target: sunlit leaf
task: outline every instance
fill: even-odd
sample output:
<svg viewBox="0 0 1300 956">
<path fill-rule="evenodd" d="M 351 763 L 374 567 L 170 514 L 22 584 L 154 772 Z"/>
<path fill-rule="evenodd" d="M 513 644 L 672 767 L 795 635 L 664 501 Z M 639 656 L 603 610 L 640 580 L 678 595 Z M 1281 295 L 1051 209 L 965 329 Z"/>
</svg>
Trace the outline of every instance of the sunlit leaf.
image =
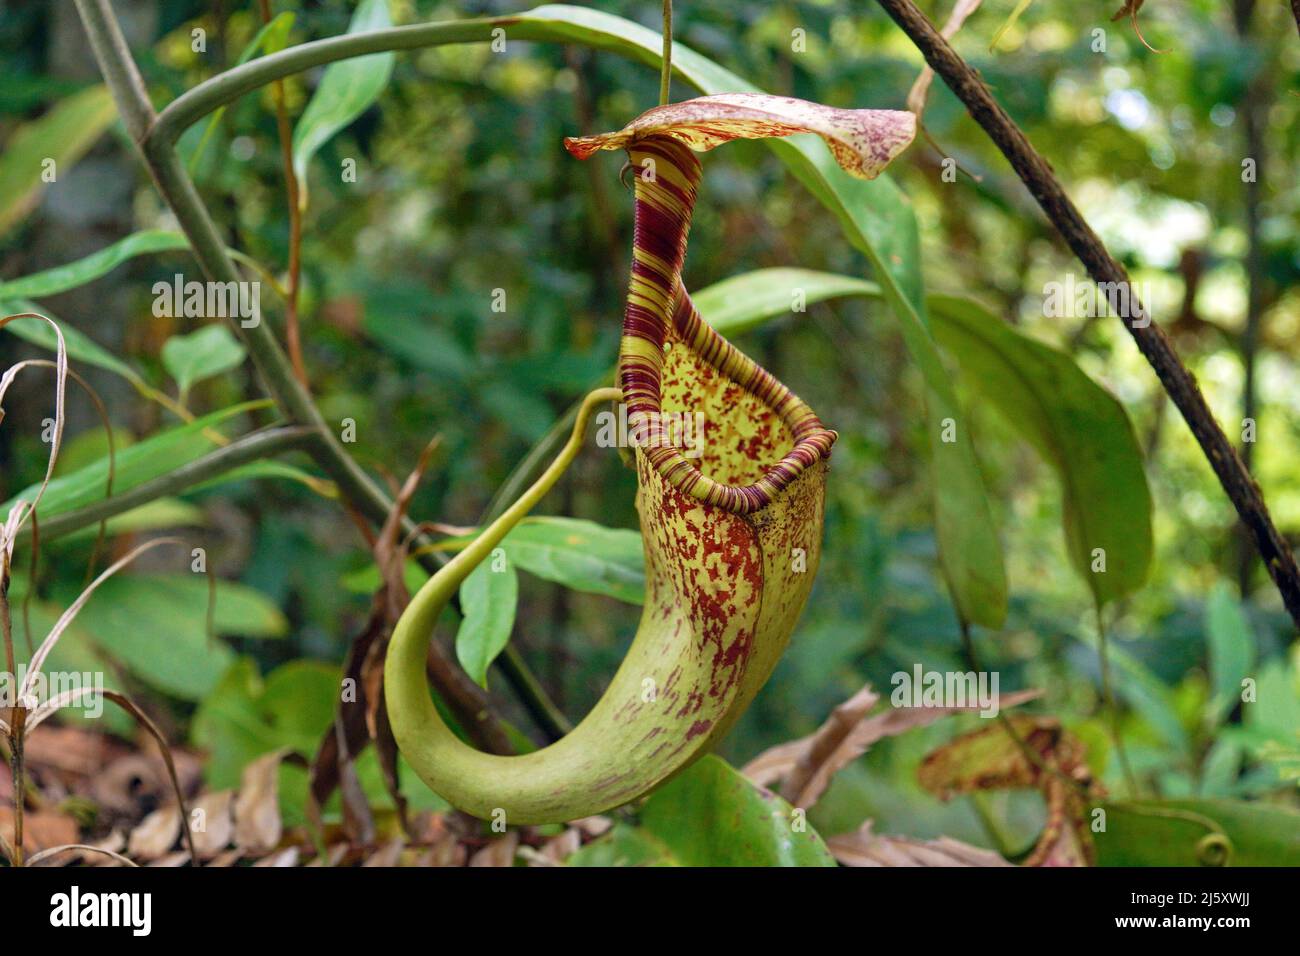
<svg viewBox="0 0 1300 956">
<path fill-rule="evenodd" d="M 111 95 L 106 86 L 95 86 L 71 95 L 57 103 L 38 119 L 19 127 L 8 140 L 0 157 L 0 235 L 7 232 L 31 211 L 47 184 L 47 169 L 56 177 L 67 175 L 75 164 L 100 137 L 117 115 Z"/>
</svg>

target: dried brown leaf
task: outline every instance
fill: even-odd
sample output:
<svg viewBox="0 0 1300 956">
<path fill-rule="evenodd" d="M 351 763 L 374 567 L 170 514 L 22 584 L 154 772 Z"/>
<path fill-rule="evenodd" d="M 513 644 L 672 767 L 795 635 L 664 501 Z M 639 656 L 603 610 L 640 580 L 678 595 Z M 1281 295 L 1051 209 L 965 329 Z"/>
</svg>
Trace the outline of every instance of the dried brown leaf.
<svg viewBox="0 0 1300 956">
<path fill-rule="evenodd" d="M 234 806 L 234 839 L 238 847 L 249 854 L 261 854 L 273 849 L 279 844 L 283 831 L 278 798 L 278 780 L 280 764 L 284 761 L 304 762 L 287 748 L 281 748 L 264 755 L 249 763 L 244 769 L 238 794 Z"/>
<path fill-rule="evenodd" d="M 206 860 L 217 856 L 228 847 L 234 836 L 234 821 L 232 813 L 234 793 L 230 790 L 204 794 L 195 801 L 191 810 L 190 823 L 196 851 L 200 859 Z"/>
<path fill-rule="evenodd" d="M 907 109 L 916 114 L 919 121 L 924 111 L 928 94 L 934 75 L 933 70 L 927 65 L 921 71 L 908 94 L 906 101 Z M 980 7 L 982 0 L 956 0 L 953 9 L 941 30 L 941 36 L 950 40 L 961 28 L 969 17 Z"/>
<path fill-rule="evenodd" d="M 27 867 L 42 865 L 68 865 L 94 857 L 104 858 L 111 863 L 118 863 L 131 867 L 137 867 L 136 863 L 119 852 L 90 844 L 68 844 L 50 848 L 33 854 L 24 861 Z M 67 859 L 57 862 L 48 862 L 63 854 L 68 854 Z"/>
<path fill-rule="evenodd" d="M 255 862 L 253 867 L 276 868 L 293 868 L 298 866 L 301 854 L 300 848 L 296 846 L 289 846 Z"/>
<path fill-rule="evenodd" d="M 1162 54 L 1170 51 L 1155 48 L 1147 41 L 1141 31 L 1138 18 L 1138 14 L 1146 0 L 1125 0 L 1123 6 L 1112 18 L 1112 22 L 1116 22 L 1126 16 L 1130 18 L 1135 33 L 1142 44 L 1153 53 Z"/>
<path fill-rule="evenodd" d="M 782 778 L 781 796 L 794 806 L 807 809 L 815 805 L 830 784 L 835 774 L 864 753 L 876 742 L 934 722 L 942 717 L 980 710 L 979 704 L 949 708 L 914 708 L 892 707 L 873 715 L 867 716 L 880 698 L 865 685 L 860 691 L 835 709 L 823 725 L 812 735 L 771 748 L 746 765 L 742 772 L 760 786 L 769 786 Z M 1016 706 L 1038 695 L 1038 691 L 1024 691 L 1000 697 L 999 708 Z"/>
<path fill-rule="evenodd" d="M 499 838 L 490 842 L 471 857 L 469 863 L 469 867 L 512 867 L 518 847 L 518 834 L 514 831 L 510 831 Z"/>
<path fill-rule="evenodd" d="M 926 841 L 877 835 L 872 832 L 872 822 L 867 820 L 856 833 L 835 836 L 829 839 L 827 845 L 839 863 L 848 867 L 1003 867 L 1012 865 L 995 852 L 969 845 L 947 837 Z"/>
<path fill-rule="evenodd" d="M 1002 724 L 961 735 L 928 755 L 917 772 L 922 787 L 946 800 L 955 794 L 997 789 L 1036 788 L 1042 792 L 1048 808 L 1047 823 L 1025 866 L 1082 866 L 1094 863 L 1095 851 L 1086 820 L 1086 802 L 1103 794 L 1102 788 L 1092 780 L 1083 743 L 1063 728 L 1057 718 L 1017 715 Z"/>
<path fill-rule="evenodd" d="M 61 812 L 44 810 L 27 810 L 23 815 L 23 846 L 26 851 L 33 852 L 77 842 L 79 828 L 74 818 Z M 8 807 L 0 807 L 0 829 L 7 835 L 12 835 L 14 822 L 13 810 Z"/>
<path fill-rule="evenodd" d="M 398 865 L 406 842 L 400 838 L 394 838 L 385 843 L 362 863 L 362 867 L 381 868 L 390 868 Z"/>
<path fill-rule="evenodd" d="M 130 857 L 138 861 L 150 861 L 158 859 L 172 850 L 181 834 L 181 819 L 179 811 L 174 804 L 168 804 L 151 813 L 131 832 L 128 843 L 127 852 Z"/>
</svg>

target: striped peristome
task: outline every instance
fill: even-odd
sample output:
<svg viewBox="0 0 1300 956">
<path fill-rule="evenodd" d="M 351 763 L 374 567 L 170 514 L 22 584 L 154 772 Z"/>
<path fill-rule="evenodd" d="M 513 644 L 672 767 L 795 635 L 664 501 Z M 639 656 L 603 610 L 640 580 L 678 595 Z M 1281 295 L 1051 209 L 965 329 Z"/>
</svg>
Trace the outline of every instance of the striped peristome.
<svg viewBox="0 0 1300 956">
<path fill-rule="evenodd" d="M 645 434 L 644 451 L 655 470 L 673 487 L 694 498 L 741 515 L 761 511 L 809 465 L 828 456 L 835 437 L 800 398 L 702 322 L 680 280 L 689 229 L 702 169 L 695 151 L 707 151 L 729 140 L 815 133 L 825 140 L 839 164 L 854 176 L 873 178 L 914 138 L 915 118 L 910 112 L 838 109 L 795 99 L 762 94 L 740 93 L 702 97 L 651 109 L 618 132 L 564 141 L 572 154 L 584 159 L 599 150 L 626 148 L 636 175 L 633 260 L 619 360 L 619 379 L 630 420 Z M 751 484 L 737 485 L 716 481 L 684 456 L 663 433 L 661 411 L 661 375 L 669 329 L 708 364 L 758 398 L 793 432 L 795 446 Z"/>
</svg>

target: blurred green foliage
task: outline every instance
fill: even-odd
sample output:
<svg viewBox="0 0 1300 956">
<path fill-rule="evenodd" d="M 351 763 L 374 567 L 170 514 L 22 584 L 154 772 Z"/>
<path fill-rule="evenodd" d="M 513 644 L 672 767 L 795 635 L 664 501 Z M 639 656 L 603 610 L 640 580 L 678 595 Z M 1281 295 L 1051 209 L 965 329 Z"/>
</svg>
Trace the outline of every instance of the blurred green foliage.
<svg viewBox="0 0 1300 956">
<path fill-rule="evenodd" d="M 400 479 L 435 433 L 442 441 L 410 511 L 418 519 L 472 527 L 512 468 L 577 397 L 601 380 L 616 356 L 632 222 L 615 155 L 578 163 L 561 148 L 563 136 L 615 129 L 656 101 L 654 71 L 592 50 L 511 42 L 500 55 L 479 44 L 397 54 L 382 96 L 318 149 L 307 169 L 301 319 L 312 390 L 330 422 L 356 421 L 354 453 L 368 469 Z M 1256 371 L 1254 468 L 1282 532 L 1300 537 L 1299 241 L 1300 50 L 1283 4 L 1258 4 L 1250 36 L 1239 36 L 1223 3 L 1146 4 L 1143 33 L 1167 54 L 1147 51 L 1108 3 L 1036 0 L 991 52 L 988 43 L 1007 12 L 990 3 L 955 39 L 1137 280 L 1234 438 L 1245 398 L 1241 338 L 1252 283 L 1263 317 Z M 1105 612 L 1130 761 L 1148 797 L 1258 797 L 1295 806 L 1300 750 L 1300 645 L 1266 576 L 1255 566 L 1240 597 L 1235 517 L 1197 447 L 1118 321 L 1044 315 L 1046 284 L 1085 277 L 990 143 L 939 81 L 924 116 L 927 133 L 891 171 L 916 209 L 926 289 L 978 300 L 1030 337 L 1062 350 L 1122 402 L 1143 448 L 1154 501 L 1154 563 L 1148 581 Z M 842 297 L 736 335 L 738 343 L 840 430 L 828 492 L 825 553 L 815 592 L 776 675 L 723 748 L 734 761 L 811 730 L 866 681 L 883 690 L 899 669 L 964 670 L 957 620 L 938 573 L 922 381 L 881 301 Z M 132 608 L 163 579 L 130 572 L 93 600 L 64 653 L 106 656 L 123 681 L 190 724 L 192 740 L 211 751 L 210 782 L 228 787 L 251 756 L 280 745 L 312 747 L 329 720 L 339 661 L 366 617 L 368 598 L 345 584 L 367 574 L 370 552 L 336 505 L 302 483 L 260 476 L 185 494 L 190 509 L 158 523 L 200 523 L 237 608 L 217 605 L 227 642 L 207 648 L 179 605 L 149 598 L 149 616 L 167 615 L 166 654 Z M 984 666 L 1002 672 L 1002 688 L 1043 687 L 1042 710 L 1059 716 L 1090 746 L 1090 759 L 1112 794 L 1126 791 L 1102 716 L 1094 606 L 1063 545 L 1060 487 L 1016 427 L 956 374 L 1009 563 L 1010 615 L 1002 630 L 974 632 Z M 875 5 L 816 0 L 758 3 L 679 4 L 676 39 L 769 90 L 841 106 L 902 107 L 921 60 Z M 203 416 L 258 394 L 249 369 L 184 361 L 197 326 L 152 316 L 149 288 L 193 264 L 165 240 L 97 282 L 127 282 L 126 304 L 95 315 L 61 310 L 61 294 L 49 293 L 49 309 L 94 341 L 118 327 L 128 374 L 145 383 L 109 409 L 124 437 L 117 454 L 118 490 L 199 452 L 202 426 L 183 426 L 146 391 L 161 390 Z M 873 278 L 826 211 L 761 147 L 742 142 L 710 155 L 686 269 L 692 290 L 758 267 L 791 266 Z M 1042 819 L 1036 796 L 1017 794 L 939 804 L 915 784 L 919 759 L 964 724 L 952 720 L 883 742 L 840 775 L 811 818 L 823 833 L 842 833 L 873 817 L 878 831 L 989 842 L 988 817 L 1026 848 Z M 271 91 L 262 89 L 184 135 L 180 149 L 227 242 L 278 276 L 288 257 L 287 203 Z M 639 611 L 633 604 L 521 574 L 513 639 L 567 715 L 581 716 L 618 663 Z M 249 5 L 233 4 L 219 25 L 205 3 L 164 1 L 137 56 L 159 104 L 234 62 L 262 25 Z M 50 73 L 43 51 L 52 16 L 37 5 L 10 5 L 0 16 L 0 136 L 8 149 L 92 86 Z M 616 528 L 635 528 L 634 477 L 609 451 L 589 449 L 543 510 Z M 46 546 L 36 615 L 74 594 L 93 544 L 84 534 Z M 0 498 L 40 480 L 47 450 L 34 430 L 0 429 Z M 0 235 L 1 283 L 58 265 L 29 256 L 49 219 L 41 207 Z M 294 6 L 290 44 L 346 31 L 354 4 L 327 0 Z M 115 235 L 176 228 L 142 173 Z M 394 22 L 515 12 L 517 4 L 393 2 Z M 47 505 L 102 492 L 93 456 L 65 462 Z M 1242 159 L 1255 159 L 1261 188 L 1258 268 L 1248 271 Z M 298 117 L 327 70 L 286 80 L 288 112 Z M 656 28 L 658 5 L 602 0 L 598 7 Z M 1262 99 L 1261 155 L 1249 156 L 1242 110 Z M 532 727 L 496 681 L 492 695 L 514 722 Z M 191 51 L 192 26 L 211 31 L 206 54 Z M 269 421 L 265 408 L 234 411 L 244 425 Z M 1256 702 L 1239 704 L 1241 680 L 1254 680 Z M 956 182 L 943 178 L 942 157 L 958 159 Z M 0 346 L 6 366 L 20 345 L 6 335 Z M 793 30 L 806 31 L 806 50 L 792 51 Z M 95 149 L 122 151 L 115 135 Z"/>
</svg>

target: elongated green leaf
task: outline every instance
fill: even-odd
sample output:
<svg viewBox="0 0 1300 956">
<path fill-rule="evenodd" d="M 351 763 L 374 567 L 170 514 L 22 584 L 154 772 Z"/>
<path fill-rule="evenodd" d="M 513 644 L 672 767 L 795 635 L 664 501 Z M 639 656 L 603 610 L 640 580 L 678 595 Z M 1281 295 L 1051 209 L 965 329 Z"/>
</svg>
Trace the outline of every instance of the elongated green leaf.
<svg viewBox="0 0 1300 956">
<path fill-rule="evenodd" d="M 86 284 L 105 275 L 122 263 L 136 256 L 166 251 L 188 250 L 189 245 L 182 233 L 164 230 L 144 230 L 126 237 L 79 260 L 0 284 L 0 300 L 15 298 L 38 298 L 58 294 Z"/>
<path fill-rule="evenodd" d="M 457 633 L 455 646 L 458 659 L 465 671 L 481 686 L 487 687 L 487 669 L 509 642 L 517 611 L 518 579 L 514 567 L 504 556 L 493 556 L 475 569 L 460 586 L 459 597 L 463 618 Z"/>
<path fill-rule="evenodd" d="M 644 604 L 644 554 L 640 532 L 627 529 L 612 529 L 587 520 L 553 516 L 526 518 L 505 539 L 502 546 L 511 564 L 536 576 L 578 591 L 603 595 L 632 604 Z M 379 576 L 372 564 L 343 578 L 343 585 L 355 593 L 373 593 L 379 586 Z M 413 561 L 407 561 L 406 585 L 414 592 L 423 584 L 428 575 Z M 472 541 L 472 535 L 452 540 L 452 545 L 459 546 Z"/>
<path fill-rule="evenodd" d="M 204 523 L 203 512 L 197 506 L 176 498 L 160 498 L 110 518 L 105 523 L 105 532 L 109 535 L 186 526 L 197 527 Z M 57 542 L 59 546 L 94 538 L 99 533 L 99 524 L 94 524 L 58 538 Z"/>
<path fill-rule="evenodd" d="M 123 450 L 115 458 L 114 493 L 121 493 L 189 462 L 214 447 L 214 441 L 204 432 L 235 416 L 266 405 L 266 401 L 255 401 L 232 406 L 210 414 L 185 425 L 154 435 Z M 103 499 L 109 460 L 105 457 L 72 473 L 52 480 L 40 504 L 40 516 L 48 517 L 85 506 Z M 20 497 L 31 499 L 40 485 L 34 484 L 16 495 L 2 506 L 5 514 Z"/>
<path fill-rule="evenodd" d="M 34 312 L 48 317 L 57 322 L 62 332 L 70 361 L 110 370 L 137 385 L 143 381 L 139 373 L 71 325 L 55 316 L 42 306 L 24 299 L 0 300 L 0 315 Z M 53 328 L 47 323 L 35 320 L 17 320 L 4 326 L 4 330 L 51 352 L 55 352 L 57 348 L 57 338 Z"/>
<path fill-rule="evenodd" d="M 1196 800 L 1126 801 L 1105 804 L 1106 828 L 1094 834 L 1100 866 L 1185 866 L 1217 865 L 1240 866 L 1300 866 L 1300 813 L 1286 807 L 1219 799 Z"/>
<path fill-rule="evenodd" d="M 209 641 L 206 630 L 208 582 L 204 574 L 136 575 L 115 577 L 103 583 L 77 618 L 98 648 L 148 685 L 182 699 L 197 700 L 213 689 L 235 656 L 223 643 Z M 281 612 L 259 592 L 242 584 L 220 581 L 217 590 L 215 621 L 217 633 L 266 638 L 283 636 L 288 626 Z"/>
<path fill-rule="evenodd" d="M 203 327 L 190 334 L 173 336 L 164 343 L 161 352 L 162 364 L 177 383 L 182 401 L 194 384 L 236 368 L 242 363 L 246 353 L 244 348 L 225 324 L 211 324 Z"/>
<path fill-rule="evenodd" d="M 666 847 L 680 866 L 836 866 L 834 860 L 820 836 L 781 797 L 758 787 L 717 756 L 707 755 L 653 793 L 642 808 L 641 819 L 645 832 Z"/>
<path fill-rule="evenodd" d="M 324 143 L 350 124 L 376 101 L 389 82 L 395 57 L 392 53 L 379 53 L 337 62 L 327 67 L 319 84 L 294 130 L 292 149 L 294 169 L 300 184 L 300 205 L 305 207 L 307 200 L 307 168 L 311 159 Z M 361 0 L 349 26 L 349 33 L 367 32 L 391 26 L 387 0 Z"/>
<path fill-rule="evenodd" d="M 1029 440 L 1055 470 L 1063 488 L 1066 543 L 1070 561 L 1103 604 L 1136 589 L 1146 580 L 1152 556 L 1151 501 L 1139 447 L 1124 409 L 1116 399 L 1086 376 L 1069 356 L 1027 338 L 973 302 L 935 294 L 928 299 L 935 337 L 958 361 L 971 386 Z M 798 269 L 764 269 L 726 280 L 699 292 L 694 298 L 704 318 L 725 334 L 748 329 L 769 318 L 791 312 L 792 302 L 810 304 L 833 297 L 855 295 L 877 298 L 884 293 L 873 283 L 838 275 Z M 1097 548 L 1103 551 L 1105 571 L 1093 571 Z"/>
<path fill-rule="evenodd" d="M 746 331 L 772 318 L 802 311 L 807 305 L 833 298 L 861 295 L 870 298 L 880 298 L 883 294 L 879 285 L 870 281 L 835 274 L 796 268 L 767 268 L 728 278 L 693 294 L 692 298 L 702 317 L 720 333 L 729 336 Z"/>
<path fill-rule="evenodd" d="M 40 118 L 19 128 L 9 140 L 0 156 L 0 236 L 7 232 L 30 212 L 38 200 L 50 177 L 65 176 L 108 127 L 116 115 L 114 103 L 106 86 L 95 86 L 76 93 L 60 101 Z"/>
<path fill-rule="evenodd" d="M 193 486 L 185 491 L 187 495 L 218 486 L 249 479 L 273 479 L 293 481 L 319 491 L 331 487 L 320 478 L 301 468 L 277 460 L 258 460 L 229 470 L 213 478 Z M 327 491 L 325 496 L 334 497 Z"/>
<path fill-rule="evenodd" d="M 962 379 L 1017 429 L 1055 470 L 1062 487 L 1066 547 L 1071 563 L 1093 592 L 1097 603 L 1108 603 L 1139 588 L 1148 578 L 1152 556 L 1151 499 L 1140 450 L 1129 419 L 1120 402 L 1085 375 L 1069 356 L 1018 333 L 992 313 L 967 300 L 937 295 L 929 297 L 938 341 L 960 362 Z"/>
<path fill-rule="evenodd" d="M 1242 680 L 1252 675 L 1256 654 L 1255 637 L 1240 602 L 1234 596 L 1225 582 L 1219 582 L 1212 590 L 1206 605 L 1206 617 L 1205 622 L 1211 683 L 1211 698 L 1208 705 L 1208 716 L 1216 727 L 1242 699 Z"/>
<path fill-rule="evenodd" d="M 611 529 L 590 521 L 560 517 L 537 517 L 523 522 L 506 537 L 503 546 L 510 560 L 521 568 L 539 577 L 578 591 L 606 595 L 628 603 L 639 604 L 644 602 L 644 552 L 639 532 L 625 529 Z"/>
</svg>

